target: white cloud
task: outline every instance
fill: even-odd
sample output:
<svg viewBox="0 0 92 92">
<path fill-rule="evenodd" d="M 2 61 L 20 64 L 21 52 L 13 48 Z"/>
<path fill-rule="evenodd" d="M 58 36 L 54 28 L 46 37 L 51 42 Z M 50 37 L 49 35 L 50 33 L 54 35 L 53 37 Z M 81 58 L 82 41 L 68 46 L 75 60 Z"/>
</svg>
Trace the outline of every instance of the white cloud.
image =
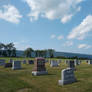
<svg viewBox="0 0 92 92">
<path fill-rule="evenodd" d="M 88 32 L 92 31 L 92 15 L 88 15 L 81 23 L 81 24 L 74 28 L 70 34 L 69 33 L 68 39 L 75 39 L 82 40 L 87 36 Z"/>
<path fill-rule="evenodd" d="M 61 19 L 62 24 L 63 23 L 65 23 L 71 19 L 73 15 L 67 15 L 65 16 Z"/>
<path fill-rule="evenodd" d="M 15 23 L 19 23 L 20 22 L 20 18 L 22 18 L 22 17 L 19 12 L 14 6 L 10 5 L 5 5 L 1 8 L 3 9 L 0 9 L 0 19 L 3 19 L 10 22 Z"/>
<path fill-rule="evenodd" d="M 60 19 L 61 21 L 61 22 L 65 23 L 70 20 L 75 13 L 79 11 L 80 11 L 81 7 L 81 6 L 78 5 L 83 1 L 85 0 L 25 0 L 25 1 L 28 5 L 30 8 L 31 12 L 29 13 L 30 19 L 31 21 L 36 20 L 40 17 L 42 17 L 47 18 L 52 20 L 53 19 Z"/>
<path fill-rule="evenodd" d="M 79 47 L 77 48 L 82 49 L 87 49 L 92 48 L 92 46 L 90 45 L 85 44 L 81 44 L 77 46 Z"/>
<path fill-rule="evenodd" d="M 17 50 L 25 50 L 25 49 L 30 47 L 29 43 L 28 45 L 29 42 L 25 41 L 21 41 L 19 42 L 14 42 L 14 44 Z"/>
<path fill-rule="evenodd" d="M 53 34 L 52 34 L 51 37 L 51 39 L 53 39 L 57 36 Z"/>
<path fill-rule="evenodd" d="M 57 37 L 58 40 L 62 40 L 64 37 L 61 35 Z"/>
<path fill-rule="evenodd" d="M 73 44 L 73 42 L 71 41 L 66 41 L 64 45 L 65 46 L 72 46 Z"/>
</svg>

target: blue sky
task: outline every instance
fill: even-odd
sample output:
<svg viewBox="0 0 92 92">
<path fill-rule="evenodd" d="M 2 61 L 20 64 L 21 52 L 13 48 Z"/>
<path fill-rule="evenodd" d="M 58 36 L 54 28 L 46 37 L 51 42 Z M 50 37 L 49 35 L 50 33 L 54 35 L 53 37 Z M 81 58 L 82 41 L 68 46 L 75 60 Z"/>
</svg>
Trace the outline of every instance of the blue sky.
<svg viewBox="0 0 92 92">
<path fill-rule="evenodd" d="M 92 10 L 92 0 L 4 0 L 0 0 L 0 42 L 7 43 L 13 42 L 15 45 L 17 49 L 22 50 L 27 49 L 25 48 L 31 47 L 34 49 L 45 49 L 52 48 L 56 50 L 57 51 L 70 52 L 79 53 L 92 54 Z"/>
</svg>

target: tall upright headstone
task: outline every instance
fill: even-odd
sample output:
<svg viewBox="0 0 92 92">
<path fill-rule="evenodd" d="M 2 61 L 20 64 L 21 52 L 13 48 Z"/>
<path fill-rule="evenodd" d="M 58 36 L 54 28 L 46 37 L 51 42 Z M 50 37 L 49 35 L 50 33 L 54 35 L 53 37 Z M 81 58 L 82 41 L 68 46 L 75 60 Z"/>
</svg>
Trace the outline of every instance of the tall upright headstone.
<svg viewBox="0 0 92 92">
<path fill-rule="evenodd" d="M 68 68 L 70 68 L 74 70 L 75 70 L 75 68 L 74 61 L 69 60 L 71 61 L 68 62 Z"/>
<path fill-rule="evenodd" d="M 74 61 L 75 66 L 79 65 L 79 62 L 76 58 Z"/>
<path fill-rule="evenodd" d="M 92 64 L 92 60 L 88 60 L 88 64 Z"/>
<path fill-rule="evenodd" d="M 21 69 L 21 61 L 13 61 L 12 66 L 13 71 L 14 70 L 19 69 Z"/>
<path fill-rule="evenodd" d="M 5 60 L 4 59 L 0 59 L 0 66 L 4 66 L 5 64 Z"/>
<path fill-rule="evenodd" d="M 48 74 L 48 72 L 46 70 L 45 63 L 45 59 L 40 57 L 39 58 L 35 58 L 34 67 L 32 71 L 32 75 L 36 75 L 35 76 L 39 75 Z"/>
<path fill-rule="evenodd" d="M 9 63 L 12 63 L 14 61 L 11 59 L 10 58 Z"/>
<path fill-rule="evenodd" d="M 74 71 L 70 68 L 68 69 L 66 69 L 62 70 L 61 75 L 62 76 L 61 79 L 63 79 L 58 81 L 59 85 L 63 85 L 70 84 L 76 82 L 76 77 L 75 79 Z"/>
</svg>

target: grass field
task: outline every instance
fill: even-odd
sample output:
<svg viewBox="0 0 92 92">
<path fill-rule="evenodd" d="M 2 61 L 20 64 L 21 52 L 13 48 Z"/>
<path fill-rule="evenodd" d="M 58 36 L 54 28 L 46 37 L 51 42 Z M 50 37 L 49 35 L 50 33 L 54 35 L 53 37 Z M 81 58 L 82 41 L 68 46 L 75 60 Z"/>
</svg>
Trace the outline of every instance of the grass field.
<svg viewBox="0 0 92 92">
<path fill-rule="evenodd" d="M 22 65 L 22 69 L 20 70 L 13 70 L 10 68 L 5 68 L 1 66 L 0 67 L 0 92 L 92 92 L 92 65 L 88 65 L 85 61 L 82 61 L 81 65 L 77 66 L 76 68 L 77 70 L 75 71 L 75 75 L 78 81 L 78 82 L 71 84 L 63 86 L 59 86 L 58 84 L 58 80 L 62 79 L 61 78 L 61 70 L 67 67 L 67 65 L 63 62 L 61 63 L 59 67 L 53 67 L 55 68 L 50 67 L 49 63 L 46 63 L 46 67 L 48 72 L 48 75 L 36 76 L 32 76 L 31 71 L 32 73 L 32 69 L 34 65 Z M 13 58 L 16 60 L 21 60 L 24 58 Z M 3 58 L 7 60 L 8 63 L 9 58 Z"/>
</svg>

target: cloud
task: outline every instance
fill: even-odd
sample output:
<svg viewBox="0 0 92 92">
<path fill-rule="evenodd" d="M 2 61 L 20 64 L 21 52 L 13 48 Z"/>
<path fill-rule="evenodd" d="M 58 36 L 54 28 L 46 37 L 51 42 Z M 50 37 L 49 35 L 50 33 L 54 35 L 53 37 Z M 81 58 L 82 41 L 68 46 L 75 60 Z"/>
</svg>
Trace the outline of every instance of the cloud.
<svg viewBox="0 0 92 92">
<path fill-rule="evenodd" d="M 77 46 L 79 47 L 77 48 L 82 49 L 87 49 L 92 48 L 92 46 L 90 45 L 85 44 L 81 44 Z"/>
<path fill-rule="evenodd" d="M 71 41 L 66 41 L 64 45 L 65 46 L 72 46 L 73 44 L 73 42 Z"/>
<path fill-rule="evenodd" d="M 68 35 L 68 39 L 75 39 L 82 40 L 87 36 L 88 32 L 92 31 L 92 15 L 88 15 L 81 23 L 82 24 L 80 24 L 72 30 L 72 32 Z"/>
<path fill-rule="evenodd" d="M 58 40 L 62 40 L 64 37 L 61 35 L 57 37 Z"/>
<path fill-rule="evenodd" d="M 20 22 L 20 18 L 22 18 L 22 14 L 21 16 L 17 8 L 11 5 L 3 5 L 2 9 L 0 9 L 0 19 L 3 19 L 9 22 L 16 23 L 16 24 Z"/>
<path fill-rule="evenodd" d="M 81 7 L 79 4 L 85 0 L 25 0 L 26 4 L 27 3 L 30 8 L 30 14 L 29 12 L 30 19 L 31 21 L 36 20 L 38 20 L 39 17 L 42 17 L 47 18 L 51 20 L 56 19 L 60 19 L 62 23 L 65 23 L 71 19 L 73 15 L 79 11 L 80 11 Z"/>
<path fill-rule="evenodd" d="M 17 50 L 25 50 L 25 49 L 30 47 L 31 45 L 30 46 L 29 42 L 25 41 L 21 41 L 19 42 L 14 42 L 14 44 Z"/>
<path fill-rule="evenodd" d="M 52 34 L 51 37 L 51 39 L 53 39 L 57 36 L 53 34 Z"/>
</svg>

